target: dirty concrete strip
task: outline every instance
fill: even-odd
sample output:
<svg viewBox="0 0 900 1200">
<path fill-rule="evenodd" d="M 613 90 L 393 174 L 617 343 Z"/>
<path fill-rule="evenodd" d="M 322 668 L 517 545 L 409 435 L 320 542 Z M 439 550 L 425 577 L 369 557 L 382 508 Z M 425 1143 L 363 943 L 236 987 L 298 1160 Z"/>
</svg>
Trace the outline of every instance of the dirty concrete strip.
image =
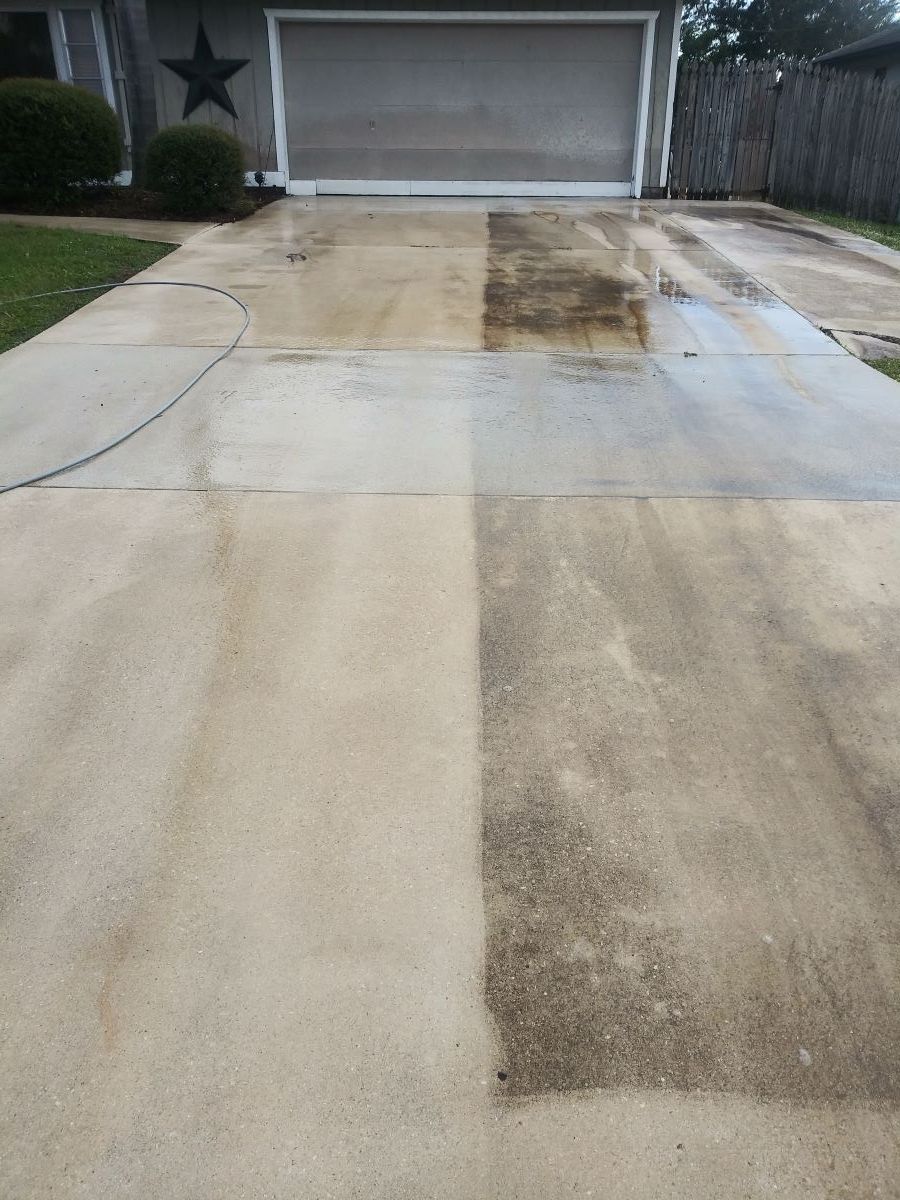
<svg viewBox="0 0 900 1200">
<path fill-rule="evenodd" d="M 870 361 L 876 361 L 900 357 L 900 338 L 875 337 L 859 332 L 832 329 L 828 331 L 840 345 L 855 357 Z"/>
<path fill-rule="evenodd" d="M 484 769 L 483 802 L 488 1003 L 498 1029 L 511 1096 L 618 1087 L 728 1093 L 803 1104 L 860 1102 L 897 1107 L 900 1072 L 892 1048 L 900 1036 L 893 981 L 900 977 L 900 825 L 891 803 L 900 757 L 893 731 L 900 676 L 900 574 L 883 553 L 900 535 L 900 508 L 737 502 L 480 499 L 476 503 L 480 589 Z"/>
</svg>

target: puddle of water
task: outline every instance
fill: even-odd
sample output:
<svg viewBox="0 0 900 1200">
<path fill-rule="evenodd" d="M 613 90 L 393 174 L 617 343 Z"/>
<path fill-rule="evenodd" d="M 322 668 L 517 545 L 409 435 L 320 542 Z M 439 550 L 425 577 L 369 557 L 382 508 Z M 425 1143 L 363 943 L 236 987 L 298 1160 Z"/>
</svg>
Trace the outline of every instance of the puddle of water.
<svg viewBox="0 0 900 1200">
<path fill-rule="evenodd" d="M 773 308 L 779 306 L 777 298 L 750 277 L 735 277 L 732 267 L 725 267 L 721 270 L 705 266 L 697 269 L 714 287 L 751 308 Z M 696 305 L 708 305 L 710 300 L 693 292 L 676 277 L 658 266 L 653 276 L 657 295 L 673 304 Z"/>
</svg>

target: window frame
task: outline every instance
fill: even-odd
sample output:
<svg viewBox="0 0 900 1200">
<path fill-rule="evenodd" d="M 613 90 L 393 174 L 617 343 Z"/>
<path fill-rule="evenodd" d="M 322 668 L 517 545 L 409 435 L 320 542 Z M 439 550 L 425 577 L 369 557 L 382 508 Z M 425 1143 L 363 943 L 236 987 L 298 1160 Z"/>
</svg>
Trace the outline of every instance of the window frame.
<svg viewBox="0 0 900 1200">
<path fill-rule="evenodd" d="M 86 10 L 90 12 L 97 49 L 104 99 L 117 112 L 115 91 L 109 57 L 105 28 L 100 7 L 94 0 L 0 0 L 0 11 L 13 12 L 43 12 L 47 14 L 57 79 L 73 86 L 72 72 L 62 15 L 64 9 Z"/>
</svg>

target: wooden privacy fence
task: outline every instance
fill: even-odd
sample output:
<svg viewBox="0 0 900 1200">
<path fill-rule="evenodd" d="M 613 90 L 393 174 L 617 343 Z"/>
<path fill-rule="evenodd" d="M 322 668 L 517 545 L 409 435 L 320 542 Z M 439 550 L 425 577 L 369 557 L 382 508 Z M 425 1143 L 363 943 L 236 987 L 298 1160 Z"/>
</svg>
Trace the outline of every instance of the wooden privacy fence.
<svg viewBox="0 0 900 1200">
<path fill-rule="evenodd" d="M 671 196 L 702 199 L 769 197 L 779 203 L 837 209 L 854 217 L 895 221 L 900 215 L 900 90 L 870 76 L 794 61 L 731 64 L 687 63 L 680 69 L 676 93 L 669 181 Z"/>
<path fill-rule="evenodd" d="M 853 217 L 891 221 L 900 219 L 900 90 L 870 76 L 849 72 L 806 67 L 784 71 L 773 149 L 770 194 L 775 203 L 835 209 Z"/>
<path fill-rule="evenodd" d="M 766 193 L 779 91 L 779 67 L 775 62 L 709 64 L 704 62 L 689 62 L 681 66 L 676 89 L 669 187 L 672 195 L 680 198 L 713 199 L 760 195 Z"/>
</svg>

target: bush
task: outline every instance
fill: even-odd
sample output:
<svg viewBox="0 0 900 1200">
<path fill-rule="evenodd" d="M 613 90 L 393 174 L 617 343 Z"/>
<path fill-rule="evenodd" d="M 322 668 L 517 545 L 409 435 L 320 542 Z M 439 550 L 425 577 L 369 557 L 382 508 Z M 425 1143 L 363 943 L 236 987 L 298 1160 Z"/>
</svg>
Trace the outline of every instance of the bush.
<svg viewBox="0 0 900 1200">
<path fill-rule="evenodd" d="M 0 82 L 0 195 L 11 200 L 59 201 L 73 186 L 110 181 L 119 169 L 121 158 L 119 126 L 116 116 L 105 100 L 81 88 L 60 82 L 40 79 L 8 79 Z"/>
<path fill-rule="evenodd" d="M 149 143 L 146 156 L 146 184 L 152 190 L 162 192 L 172 209 L 186 213 L 235 211 L 244 195 L 244 171 L 241 145 L 233 135 L 211 126 L 186 124 L 169 127 L 159 132 Z"/>
</svg>

